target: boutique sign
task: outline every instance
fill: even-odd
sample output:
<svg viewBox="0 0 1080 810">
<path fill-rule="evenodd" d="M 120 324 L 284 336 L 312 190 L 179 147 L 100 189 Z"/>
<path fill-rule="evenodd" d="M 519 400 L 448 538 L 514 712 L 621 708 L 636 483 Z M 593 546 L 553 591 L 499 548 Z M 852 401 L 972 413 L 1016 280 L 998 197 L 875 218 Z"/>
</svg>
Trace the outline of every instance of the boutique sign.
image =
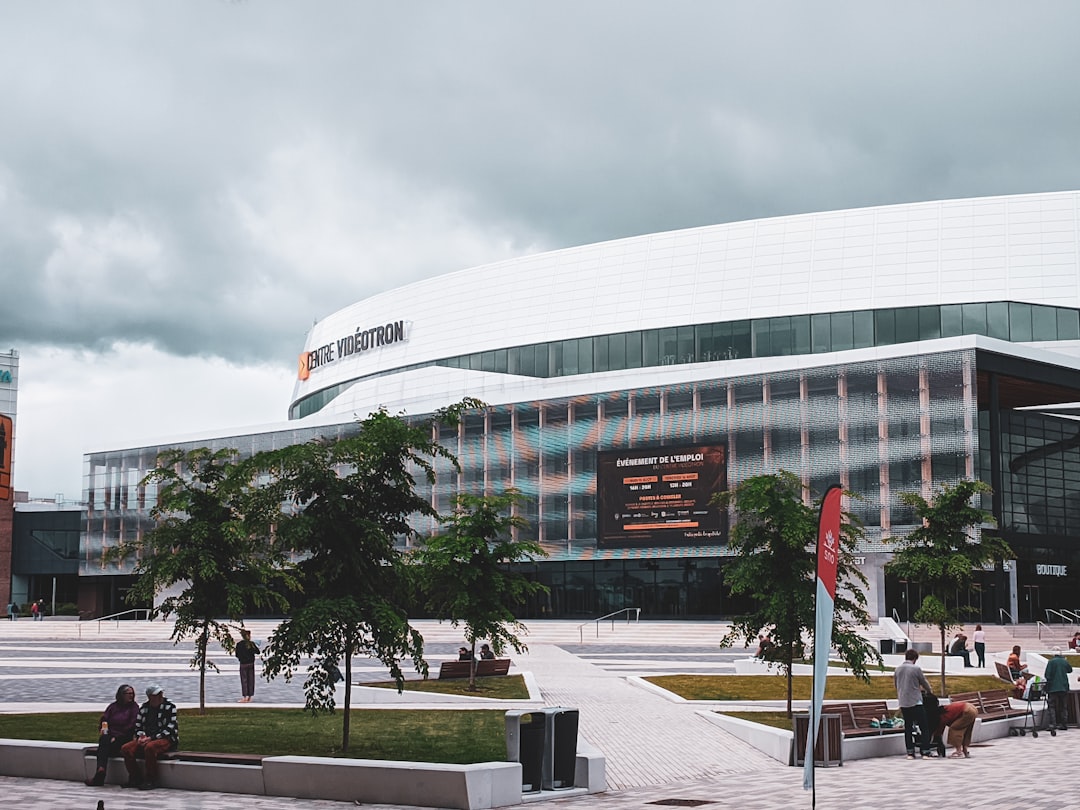
<svg viewBox="0 0 1080 810">
<path fill-rule="evenodd" d="M 298 379 L 307 380 L 312 372 L 346 357 L 366 352 L 392 344 L 403 342 L 407 339 L 404 319 L 368 328 L 358 327 L 355 331 L 317 348 L 300 354 L 298 365 Z"/>
</svg>

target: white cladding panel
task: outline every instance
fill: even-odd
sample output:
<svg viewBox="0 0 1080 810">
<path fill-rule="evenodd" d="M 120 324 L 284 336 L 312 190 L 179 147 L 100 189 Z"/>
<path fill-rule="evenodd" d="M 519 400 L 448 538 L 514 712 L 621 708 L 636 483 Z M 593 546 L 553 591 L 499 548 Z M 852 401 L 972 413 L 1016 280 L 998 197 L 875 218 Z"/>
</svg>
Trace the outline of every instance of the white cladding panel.
<svg viewBox="0 0 1080 810">
<path fill-rule="evenodd" d="M 375 295 L 332 314 L 311 329 L 305 352 L 355 332 L 398 320 L 406 321 L 407 340 L 352 355 L 315 370 L 308 381 L 296 384 L 294 399 L 341 381 L 410 364 L 490 349 L 638 329 L 816 312 L 1000 300 L 1080 307 L 1080 191 L 920 203 L 783 217 L 642 236 L 534 255 L 455 272 Z"/>
</svg>

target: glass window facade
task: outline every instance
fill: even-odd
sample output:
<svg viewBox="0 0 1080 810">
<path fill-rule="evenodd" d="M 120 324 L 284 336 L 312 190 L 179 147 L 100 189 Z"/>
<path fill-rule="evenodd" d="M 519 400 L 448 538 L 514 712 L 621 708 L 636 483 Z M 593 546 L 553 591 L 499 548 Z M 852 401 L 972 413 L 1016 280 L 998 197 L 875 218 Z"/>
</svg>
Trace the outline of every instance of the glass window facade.
<svg viewBox="0 0 1080 810">
<path fill-rule="evenodd" d="M 1010 302 L 910 307 L 789 316 L 634 331 L 475 353 L 392 369 L 371 376 L 380 376 L 433 365 L 546 378 L 618 370 L 731 359 L 832 352 L 969 334 L 981 335 L 1017 342 L 1080 339 L 1080 310 Z M 314 392 L 293 404 L 289 415 L 292 420 L 316 413 L 356 382 L 360 377 Z"/>
</svg>

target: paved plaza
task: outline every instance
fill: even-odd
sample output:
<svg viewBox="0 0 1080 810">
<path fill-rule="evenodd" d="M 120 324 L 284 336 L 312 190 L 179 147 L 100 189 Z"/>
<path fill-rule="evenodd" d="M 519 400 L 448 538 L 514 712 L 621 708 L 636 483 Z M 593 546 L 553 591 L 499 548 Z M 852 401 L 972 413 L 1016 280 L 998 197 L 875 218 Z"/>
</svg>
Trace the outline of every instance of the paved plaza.
<svg viewBox="0 0 1080 810">
<path fill-rule="evenodd" d="M 553 807 L 582 810 L 678 806 L 761 808 L 812 807 L 812 795 L 801 788 L 802 770 L 785 766 L 745 745 L 699 714 L 721 705 L 671 700 L 632 685 L 626 676 L 684 672 L 733 673 L 733 660 L 747 654 L 717 646 L 725 628 L 720 624 L 664 622 L 580 628 L 572 622 L 531 622 L 528 654 L 513 657 L 516 670 L 532 672 L 546 704 L 579 708 L 581 735 L 606 756 L 608 791 L 602 794 L 545 799 L 528 804 L 532 810 Z M 181 707 L 197 705 L 198 674 L 188 668 L 190 643 L 172 646 L 165 623 L 104 624 L 23 621 L 0 624 L 0 713 L 49 710 L 101 710 L 121 681 L 158 682 Z M 942 804 L 964 807 L 1028 808 L 1080 806 L 1070 765 L 1080 753 L 1080 729 L 1057 735 L 998 739 L 976 747 L 970 760 L 909 761 L 902 758 L 864 760 L 818 771 L 817 808 L 920 808 Z M 331 808 L 353 806 L 347 803 L 163 790 L 137 796 L 116 787 L 93 789 L 67 782 L 0 777 L 4 808 L 94 808 L 101 798 L 107 808 Z M 210 705 L 235 705 L 239 685 L 234 661 L 220 652 L 216 658 L 223 671 L 208 675 L 207 694 Z M 418 622 L 431 663 L 453 658 L 462 638 L 448 624 Z M 301 678 L 291 683 L 258 681 L 255 705 L 301 706 Z M 385 680 L 384 670 L 361 663 L 356 681 Z M 273 626 L 268 622 L 250 622 L 256 640 L 264 640 Z"/>
</svg>

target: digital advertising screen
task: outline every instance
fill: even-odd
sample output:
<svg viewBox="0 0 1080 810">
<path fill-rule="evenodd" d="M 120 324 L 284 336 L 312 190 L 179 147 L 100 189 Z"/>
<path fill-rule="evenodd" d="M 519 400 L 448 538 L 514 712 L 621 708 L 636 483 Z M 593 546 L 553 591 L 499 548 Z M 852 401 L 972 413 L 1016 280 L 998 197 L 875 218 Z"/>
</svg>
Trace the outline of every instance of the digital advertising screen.
<svg viewBox="0 0 1080 810">
<path fill-rule="evenodd" d="M 726 489 L 726 453 L 723 445 L 696 445 L 599 452 L 597 462 L 598 547 L 610 547 L 715 544 L 726 541 L 726 512 L 709 504 L 713 495 Z"/>
</svg>

